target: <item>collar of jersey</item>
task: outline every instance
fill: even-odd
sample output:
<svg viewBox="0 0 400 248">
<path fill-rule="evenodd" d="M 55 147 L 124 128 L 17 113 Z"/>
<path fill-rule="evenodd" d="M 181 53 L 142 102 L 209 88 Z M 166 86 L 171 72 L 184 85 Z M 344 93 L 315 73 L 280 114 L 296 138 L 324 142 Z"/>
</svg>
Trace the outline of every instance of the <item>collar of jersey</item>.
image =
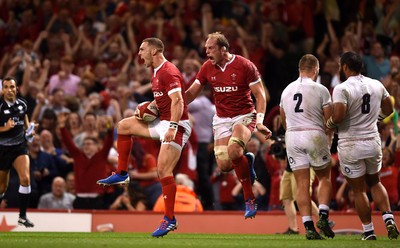
<svg viewBox="0 0 400 248">
<path fill-rule="evenodd" d="M 223 66 L 225 67 L 221 67 L 221 66 L 217 64 L 217 65 L 222 71 L 226 71 L 225 70 L 227 66 L 228 65 L 233 62 L 236 57 L 236 55 L 232 54 L 232 58 Z"/>
<path fill-rule="evenodd" d="M 167 60 L 165 60 L 156 68 L 154 68 L 154 76 L 155 76 L 157 72 L 163 65 Z"/>
<path fill-rule="evenodd" d="M 4 101 L 7 103 L 8 107 L 10 107 L 14 105 L 16 102 L 17 104 L 17 100 L 13 102 L 10 102 L 6 100 Z"/>
</svg>

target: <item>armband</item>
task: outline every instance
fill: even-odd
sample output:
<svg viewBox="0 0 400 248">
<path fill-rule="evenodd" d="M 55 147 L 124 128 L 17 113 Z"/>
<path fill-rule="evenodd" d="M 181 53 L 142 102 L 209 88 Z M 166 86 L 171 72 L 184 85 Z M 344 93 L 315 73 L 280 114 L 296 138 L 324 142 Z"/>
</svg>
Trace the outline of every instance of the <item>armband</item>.
<svg viewBox="0 0 400 248">
<path fill-rule="evenodd" d="M 326 127 L 330 129 L 332 129 L 336 127 L 336 125 L 333 121 L 331 116 L 327 121 L 326 123 Z"/>
<path fill-rule="evenodd" d="M 173 121 L 170 121 L 169 128 L 177 130 L 175 129 L 178 129 L 178 123 Z"/>
<path fill-rule="evenodd" d="M 263 124 L 264 120 L 264 118 L 265 114 L 263 113 L 257 113 L 256 118 L 256 124 Z"/>
<path fill-rule="evenodd" d="M 381 110 L 378 117 L 378 121 L 382 121 L 387 117 L 389 117 L 387 115 L 383 114 L 383 113 Z"/>
</svg>

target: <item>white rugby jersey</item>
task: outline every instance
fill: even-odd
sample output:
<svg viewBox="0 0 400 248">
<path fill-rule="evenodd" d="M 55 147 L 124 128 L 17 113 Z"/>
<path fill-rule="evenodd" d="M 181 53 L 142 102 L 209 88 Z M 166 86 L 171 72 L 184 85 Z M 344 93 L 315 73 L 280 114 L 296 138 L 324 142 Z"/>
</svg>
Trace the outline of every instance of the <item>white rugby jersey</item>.
<svg viewBox="0 0 400 248">
<path fill-rule="evenodd" d="M 313 81 L 312 79 L 304 77 L 299 77 L 297 80 L 289 84 L 283 91 L 281 96 L 280 107 L 284 109 L 286 117 L 287 131 L 305 130 L 309 129 L 325 131 L 323 108 L 331 103 L 331 97 L 328 89 L 324 86 Z"/>
<path fill-rule="evenodd" d="M 347 109 L 346 114 L 342 122 L 338 124 L 339 139 L 352 138 L 359 138 L 372 137 L 378 135 L 377 122 L 381 107 L 381 101 L 390 95 L 380 81 L 360 75 L 350 77 L 344 82 L 336 86 L 334 89 L 332 97 L 333 103 L 340 102 L 347 105 Z"/>
</svg>

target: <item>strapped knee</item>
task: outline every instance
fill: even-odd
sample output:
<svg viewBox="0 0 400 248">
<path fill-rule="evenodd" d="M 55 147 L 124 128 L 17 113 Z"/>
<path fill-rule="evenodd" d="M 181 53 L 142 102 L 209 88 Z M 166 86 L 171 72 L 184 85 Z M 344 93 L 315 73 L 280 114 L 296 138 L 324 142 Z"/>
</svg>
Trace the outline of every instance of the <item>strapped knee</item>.
<svg viewBox="0 0 400 248">
<path fill-rule="evenodd" d="M 221 160 L 229 160 L 228 151 L 228 146 L 222 145 L 220 146 L 216 146 L 214 147 L 214 151 L 216 159 Z"/>
<path fill-rule="evenodd" d="M 246 146 L 246 145 L 244 141 L 240 139 L 235 137 L 231 137 L 229 140 L 228 145 L 229 147 L 232 144 L 236 143 L 237 144 L 243 148 L 244 150 Z"/>
</svg>

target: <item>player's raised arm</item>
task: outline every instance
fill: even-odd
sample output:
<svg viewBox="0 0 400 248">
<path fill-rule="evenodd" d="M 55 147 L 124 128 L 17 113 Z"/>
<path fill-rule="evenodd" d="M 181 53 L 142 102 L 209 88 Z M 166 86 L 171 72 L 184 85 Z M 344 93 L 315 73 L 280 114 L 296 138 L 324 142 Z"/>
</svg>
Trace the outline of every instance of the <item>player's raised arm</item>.
<svg viewBox="0 0 400 248">
<path fill-rule="evenodd" d="M 189 104 L 199 95 L 203 88 L 203 86 L 199 83 L 200 82 L 196 79 L 194 83 L 186 90 L 185 95 L 185 99 L 187 104 Z"/>
</svg>

